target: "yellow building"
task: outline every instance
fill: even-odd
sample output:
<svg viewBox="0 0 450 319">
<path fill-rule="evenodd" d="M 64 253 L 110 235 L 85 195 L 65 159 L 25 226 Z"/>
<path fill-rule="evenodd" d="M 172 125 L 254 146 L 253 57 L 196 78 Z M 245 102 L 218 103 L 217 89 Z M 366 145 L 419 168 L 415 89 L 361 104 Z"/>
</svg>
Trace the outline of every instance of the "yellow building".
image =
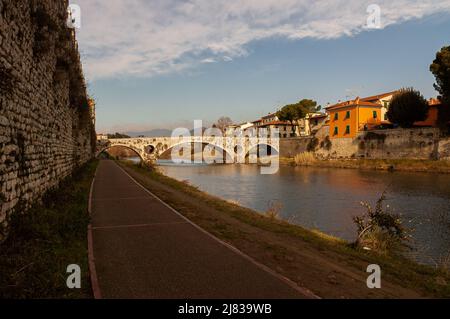
<svg viewBox="0 0 450 319">
<path fill-rule="evenodd" d="M 359 98 L 356 98 L 355 100 L 339 103 L 326 108 L 329 115 L 330 138 L 354 138 L 359 131 L 366 130 L 376 125 L 381 124 L 382 118 L 382 111 L 383 105 L 379 103 L 370 102 Z"/>
</svg>

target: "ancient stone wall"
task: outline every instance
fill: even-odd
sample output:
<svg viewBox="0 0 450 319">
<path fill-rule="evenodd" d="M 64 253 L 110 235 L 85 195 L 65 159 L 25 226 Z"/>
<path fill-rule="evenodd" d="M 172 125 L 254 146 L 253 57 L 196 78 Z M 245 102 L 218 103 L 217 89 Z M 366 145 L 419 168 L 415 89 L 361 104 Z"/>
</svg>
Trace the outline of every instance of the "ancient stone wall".
<svg viewBox="0 0 450 319">
<path fill-rule="evenodd" d="M 280 146 L 280 151 L 279 153 L 280 157 L 284 157 L 289 158 L 295 157 L 295 155 L 308 151 L 308 147 L 313 139 L 314 138 L 308 137 L 303 137 L 301 138 L 284 138 L 280 139 L 279 148 Z"/>
<path fill-rule="evenodd" d="M 448 160 L 450 161 L 450 138 L 445 138 L 447 139 L 442 139 L 439 141 L 438 150 L 439 159 Z"/>
<path fill-rule="evenodd" d="M 280 141 L 280 152 L 281 156 L 292 157 L 301 152 L 310 151 L 314 152 L 317 158 L 322 159 L 342 159 L 357 158 L 380 159 L 450 159 L 450 139 L 441 137 L 438 129 L 434 128 L 414 128 L 412 129 L 396 129 L 362 132 L 355 138 L 331 138 L 326 134 L 321 133 L 312 138 L 305 138 L 285 139 Z"/>
<path fill-rule="evenodd" d="M 23 210 L 36 200 L 46 191 L 72 172 L 74 168 L 90 159 L 95 152 L 95 134 L 92 118 L 93 114 L 88 99 L 77 46 L 73 30 L 66 27 L 68 1 L 54 0 L 0 0 L 0 205 L 0 221 L 4 226 L 8 216 L 15 210 Z"/>
</svg>

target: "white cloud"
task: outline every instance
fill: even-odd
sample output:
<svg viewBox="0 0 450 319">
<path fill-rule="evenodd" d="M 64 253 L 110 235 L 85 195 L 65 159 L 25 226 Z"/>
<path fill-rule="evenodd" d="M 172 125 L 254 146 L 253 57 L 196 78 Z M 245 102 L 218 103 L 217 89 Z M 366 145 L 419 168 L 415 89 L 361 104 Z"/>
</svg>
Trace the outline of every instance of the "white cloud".
<svg viewBox="0 0 450 319">
<path fill-rule="evenodd" d="M 228 0 L 73 0 L 82 8 L 82 28 L 77 32 L 84 59 L 86 71 L 90 80 L 126 76 L 151 76 L 181 71 L 200 64 L 231 60 L 248 54 L 246 47 L 250 42 L 271 37 L 283 37 L 295 40 L 304 38 L 329 39 L 354 35 L 365 30 L 368 13 L 366 11 L 368 5 L 375 2 L 381 7 L 381 18 L 382 28 L 397 23 L 420 18 L 438 12 L 450 12 L 450 0 L 315 0 L 248 0 L 242 1 Z"/>
<path fill-rule="evenodd" d="M 212 58 L 206 58 L 202 60 L 201 59 L 201 63 L 216 63 L 217 61 L 216 59 Z"/>
</svg>

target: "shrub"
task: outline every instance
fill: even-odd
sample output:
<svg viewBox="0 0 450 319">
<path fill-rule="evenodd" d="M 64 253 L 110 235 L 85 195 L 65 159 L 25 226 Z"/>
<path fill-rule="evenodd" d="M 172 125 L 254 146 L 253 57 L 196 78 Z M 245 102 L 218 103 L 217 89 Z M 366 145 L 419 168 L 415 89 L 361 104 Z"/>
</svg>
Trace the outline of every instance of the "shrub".
<svg viewBox="0 0 450 319">
<path fill-rule="evenodd" d="M 409 230 L 403 226 L 399 215 L 393 213 L 388 206 L 383 205 L 386 199 L 386 192 L 383 192 L 381 196 L 377 201 L 375 208 L 374 208 L 369 204 L 361 201 L 361 205 L 366 208 L 367 212 L 361 216 L 354 217 L 353 220 L 357 227 L 358 236 L 355 245 L 362 248 L 370 249 L 382 254 L 392 254 L 409 247 L 407 243 L 410 237 L 409 234 Z"/>
<path fill-rule="evenodd" d="M 319 145 L 319 141 L 315 136 L 308 144 L 307 149 L 310 153 L 311 152 L 315 151 L 318 145 Z"/>
<path fill-rule="evenodd" d="M 421 121 L 425 120 L 427 118 L 429 107 L 427 100 L 423 97 L 419 91 L 416 91 L 412 88 L 406 88 L 408 89 L 403 89 L 398 93 L 394 95 L 391 101 L 387 114 L 389 121 L 393 123 L 398 124 L 402 127 L 413 127 L 414 122 Z"/>
<path fill-rule="evenodd" d="M 265 212 L 265 216 L 271 219 L 278 219 L 280 215 L 283 205 L 282 203 L 278 201 L 272 200 L 273 201 L 269 201 L 267 211 Z"/>
<path fill-rule="evenodd" d="M 52 45 L 52 39 L 51 34 L 59 29 L 57 24 L 47 12 L 43 8 L 39 7 L 32 13 L 32 17 L 35 27 L 36 25 L 36 31 L 34 37 L 33 51 L 34 57 L 40 57 L 47 53 L 51 49 Z"/>
<path fill-rule="evenodd" d="M 330 140 L 329 136 L 326 136 L 324 140 L 321 143 L 321 147 L 328 151 L 331 150 L 332 144 L 331 140 Z"/>
</svg>

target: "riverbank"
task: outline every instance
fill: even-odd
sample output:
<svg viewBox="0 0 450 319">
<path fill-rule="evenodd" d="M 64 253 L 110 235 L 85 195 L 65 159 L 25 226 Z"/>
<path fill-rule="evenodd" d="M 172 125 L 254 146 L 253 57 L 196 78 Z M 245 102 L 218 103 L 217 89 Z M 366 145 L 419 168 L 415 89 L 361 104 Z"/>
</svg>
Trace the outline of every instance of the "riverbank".
<svg viewBox="0 0 450 319">
<path fill-rule="evenodd" d="M 67 298 L 73 299 L 92 298 L 88 267 L 87 248 L 87 227 L 89 222 L 88 209 L 88 202 L 90 187 L 98 162 L 93 160 L 79 169 L 60 183 L 59 188 L 48 192 L 43 198 L 42 203 L 34 205 L 25 215 L 16 214 L 11 217 L 9 235 L 6 241 L 0 244 L 0 298 L 28 299 Z M 67 275 L 67 265 L 76 264 L 81 267 L 81 289 L 68 289 L 66 283 Z"/>
<path fill-rule="evenodd" d="M 359 169 L 366 170 L 396 171 L 409 172 L 426 172 L 433 173 L 450 174 L 450 161 L 442 160 L 424 160 L 402 159 L 343 159 L 321 160 L 311 160 L 300 162 L 296 162 L 294 158 L 280 158 L 280 165 L 303 166 L 334 168 Z"/>
<path fill-rule="evenodd" d="M 167 177 L 155 171 L 151 171 L 129 163 L 120 164 L 136 179 L 151 191 L 208 232 L 225 241 L 284 276 L 311 290 L 318 295 L 325 298 L 405 298 L 428 297 L 450 297 L 450 275 L 444 271 L 416 264 L 403 258 L 386 257 L 355 250 L 347 243 L 339 239 L 299 227 L 277 219 L 267 217 L 257 212 L 204 193 L 192 186 Z M 366 285 L 367 274 L 366 269 L 368 264 L 380 264 L 382 271 L 382 289 L 369 290 Z"/>
</svg>

